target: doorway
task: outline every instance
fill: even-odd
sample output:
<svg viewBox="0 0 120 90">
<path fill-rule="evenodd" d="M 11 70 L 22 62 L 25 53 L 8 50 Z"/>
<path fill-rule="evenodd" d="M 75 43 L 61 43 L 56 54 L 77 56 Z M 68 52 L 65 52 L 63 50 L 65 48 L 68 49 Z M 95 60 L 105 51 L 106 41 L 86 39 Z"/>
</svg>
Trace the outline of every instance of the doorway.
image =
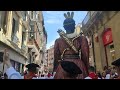
<svg viewBox="0 0 120 90">
<path fill-rule="evenodd" d="M 113 42 L 111 43 L 106 46 L 105 45 L 106 55 L 106 59 L 107 67 L 110 66 L 111 66 L 111 64 L 115 59 L 115 51 Z"/>
</svg>

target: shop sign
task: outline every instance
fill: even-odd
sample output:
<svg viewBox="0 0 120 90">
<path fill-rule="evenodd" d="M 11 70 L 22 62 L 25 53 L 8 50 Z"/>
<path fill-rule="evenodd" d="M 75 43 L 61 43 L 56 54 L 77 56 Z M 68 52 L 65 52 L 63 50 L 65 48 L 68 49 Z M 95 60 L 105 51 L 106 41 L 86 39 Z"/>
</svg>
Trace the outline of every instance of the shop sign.
<svg viewBox="0 0 120 90">
<path fill-rule="evenodd" d="M 112 33 L 111 28 L 107 28 L 103 33 L 103 36 L 102 37 L 104 46 L 105 46 L 113 42 L 112 35 Z"/>
</svg>

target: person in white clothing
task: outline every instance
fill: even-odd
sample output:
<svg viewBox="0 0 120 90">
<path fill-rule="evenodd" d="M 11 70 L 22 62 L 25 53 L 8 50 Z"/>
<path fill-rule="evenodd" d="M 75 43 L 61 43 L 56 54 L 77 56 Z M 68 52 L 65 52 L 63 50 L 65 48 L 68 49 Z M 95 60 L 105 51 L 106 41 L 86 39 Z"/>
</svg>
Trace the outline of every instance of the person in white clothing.
<svg viewBox="0 0 120 90">
<path fill-rule="evenodd" d="M 22 79 L 22 77 L 19 72 L 18 72 L 12 67 L 9 57 L 9 55 L 6 48 L 4 51 L 3 60 L 3 62 L 7 67 L 6 73 L 8 77 L 8 79 Z"/>
<path fill-rule="evenodd" d="M 32 63 L 25 66 L 28 68 L 29 73 L 23 77 L 23 76 L 21 76 L 21 74 L 15 70 L 12 66 L 9 58 L 9 53 L 7 52 L 7 49 L 5 49 L 5 51 L 4 51 L 4 55 L 3 55 L 3 62 L 7 67 L 6 73 L 8 77 L 8 79 L 37 79 L 37 77 L 35 77 L 35 75 L 36 73 L 33 73 L 36 72 L 37 69 L 36 67 L 39 67 L 39 65 Z M 33 72 L 33 71 L 35 71 Z M 31 69 L 32 68 L 32 69 Z"/>
<path fill-rule="evenodd" d="M 112 71 L 108 69 L 107 71 L 106 69 L 106 75 L 105 79 L 110 79 L 111 77 L 110 72 Z"/>
</svg>

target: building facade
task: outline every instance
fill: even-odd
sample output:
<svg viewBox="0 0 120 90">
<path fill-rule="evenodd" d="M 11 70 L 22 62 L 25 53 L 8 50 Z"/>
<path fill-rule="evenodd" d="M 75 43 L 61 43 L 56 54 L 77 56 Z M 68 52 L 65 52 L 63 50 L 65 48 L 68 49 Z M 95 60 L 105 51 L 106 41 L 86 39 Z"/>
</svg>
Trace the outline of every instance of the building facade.
<svg viewBox="0 0 120 90">
<path fill-rule="evenodd" d="M 96 67 L 96 70 L 100 70 L 101 72 L 103 70 L 105 66 L 112 66 L 111 63 L 112 62 L 117 59 L 120 58 L 120 41 L 119 37 L 120 35 L 119 31 L 120 25 L 119 26 L 120 22 L 119 20 L 120 16 L 120 12 L 118 11 L 89 11 L 86 16 L 82 23 L 82 30 L 85 36 L 87 36 L 91 42 L 90 55 L 91 60 L 94 62 L 94 66 Z"/>
<path fill-rule="evenodd" d="M 41 69 L 40 67 L 40 71 L 44 70 L 42 69 L 44 65 L 43 66 L 43 61 L 45 61 L 44 58 L 45 56 L 44 55 L 46 47 L 47 39 L 47 33 L 44 26 L 44 21 L 42 13 L 42 11 L 29 11 L 28 17 L 29 19 L 30 30 L 28 32 L 28 40 L 27 44 L 28 48 L 28 62 L 25 64 L 30 63 L 35 63 L 39 65 L 40 65 Z"/>
<path fill-rule="evenodd" d="M 35 63 L 41 65 L 41 61 L 43 60 L 41 57 L 41 51 L 46 51 L 43 48 L 43 46 L 46 47 L 46 41 L 48 40 L 45 40 L 44 39 L 44 32 L 46 32 L 45 29 L 44 25 L 44 21 L 42 13 L 42 11 L 0 11 L 0 52 L 3 52 L 5 48 L 7 48 L 10 54 L 10 56 L 11 62 L 14 68 L 21 73 L 26 69 L 25 66 L 26 64 L 31 63 Z M 3 67 L 2 63 L 1 65 L 0 63 L 0 71 L 2 71 Z M 6 70 L 6 66 L 5 65 L 5 69 L 4 72 Z M 46 39 L 47 39 L 47 37 L 46 35 Z M 45 43 L 43 42 L 45 41 Z M 46 34 L 47 35 L 47 32 Z"/>
<path fill-rule="evenodd" d="M 21 13 L 23 12 L 17 11 L 0 11 L 0 23 L 1 21 L 0 26 L 0 51 L 3 52 L 5 48 L 7 48 L 10 55 L 10 59 L 12 64 L 15 69 L 21 73 L 22 73 L 24 68 L 24 64 L 25 64 L 27 60 L 27 56 L 26 56 L 28 48 L 26 47 L 27 45 L 27 36 L 28 38 L 27 34 L 24 34 L 24 39 L 23 36 L 23 31 L 25 31 L 29 29 L 25 24 L 24 21 L 22 14 Z M 7 71 L 6 70 L 6 65 L 3 71 L 3 65 L 1 63 L 0 71 L 5 72 L 4 71 Z"/>
<path fill-rule="evenodd" d="M 53 67 L 54 57 L 54 45 L 52 45 L 47 51 L 47 55 L 48 65 L 49 71 L 52 72 L 53 71 Z"/>
</svg>

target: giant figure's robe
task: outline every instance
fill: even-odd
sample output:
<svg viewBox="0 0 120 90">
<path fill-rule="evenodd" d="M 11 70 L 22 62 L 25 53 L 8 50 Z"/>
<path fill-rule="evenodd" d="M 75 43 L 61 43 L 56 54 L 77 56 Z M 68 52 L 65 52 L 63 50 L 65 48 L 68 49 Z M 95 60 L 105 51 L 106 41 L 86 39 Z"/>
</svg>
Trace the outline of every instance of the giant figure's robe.
<svg viewBox="0 0 120 90">
<path fill-rule="evenodd" d="M 64 71 L 59 63 L 61 62 L 59 62 L 61 59 L 61 54 L 64 53 L 63 56 L 63 60 L 68 61 L 74 62 L 77 66 L 78 64 L 78 67 L 82 70 L 82 74 L 78 75 L 77 79 L 83 79 L 88 76 L 89 60 L 89 49 L 88 42 L 85 36 L 79 36 L 74 34 L 73 36 L 71 33 L 71 35 L 67 35 L 71 37 L 67 37 L 72 41 L 73 41 L 74 46 L 76 47 L 78 51 L 81 50 L 81 58 L 64 58 L 65 55 L 77 55 L 80 53 L 75 53 L 65 41 L 65 40 L 62 39 L 64 38 L 60 38 L 56 39 L 54 47 L 54 67 L 53 71 L 57 72 L 56 73 L 54 79 L 64 79 L 65 71 Z M 68 48 L 70 49 L 65 49 Z M 70 36 L 72 35 L 72 37 Z"/>
</svg>

